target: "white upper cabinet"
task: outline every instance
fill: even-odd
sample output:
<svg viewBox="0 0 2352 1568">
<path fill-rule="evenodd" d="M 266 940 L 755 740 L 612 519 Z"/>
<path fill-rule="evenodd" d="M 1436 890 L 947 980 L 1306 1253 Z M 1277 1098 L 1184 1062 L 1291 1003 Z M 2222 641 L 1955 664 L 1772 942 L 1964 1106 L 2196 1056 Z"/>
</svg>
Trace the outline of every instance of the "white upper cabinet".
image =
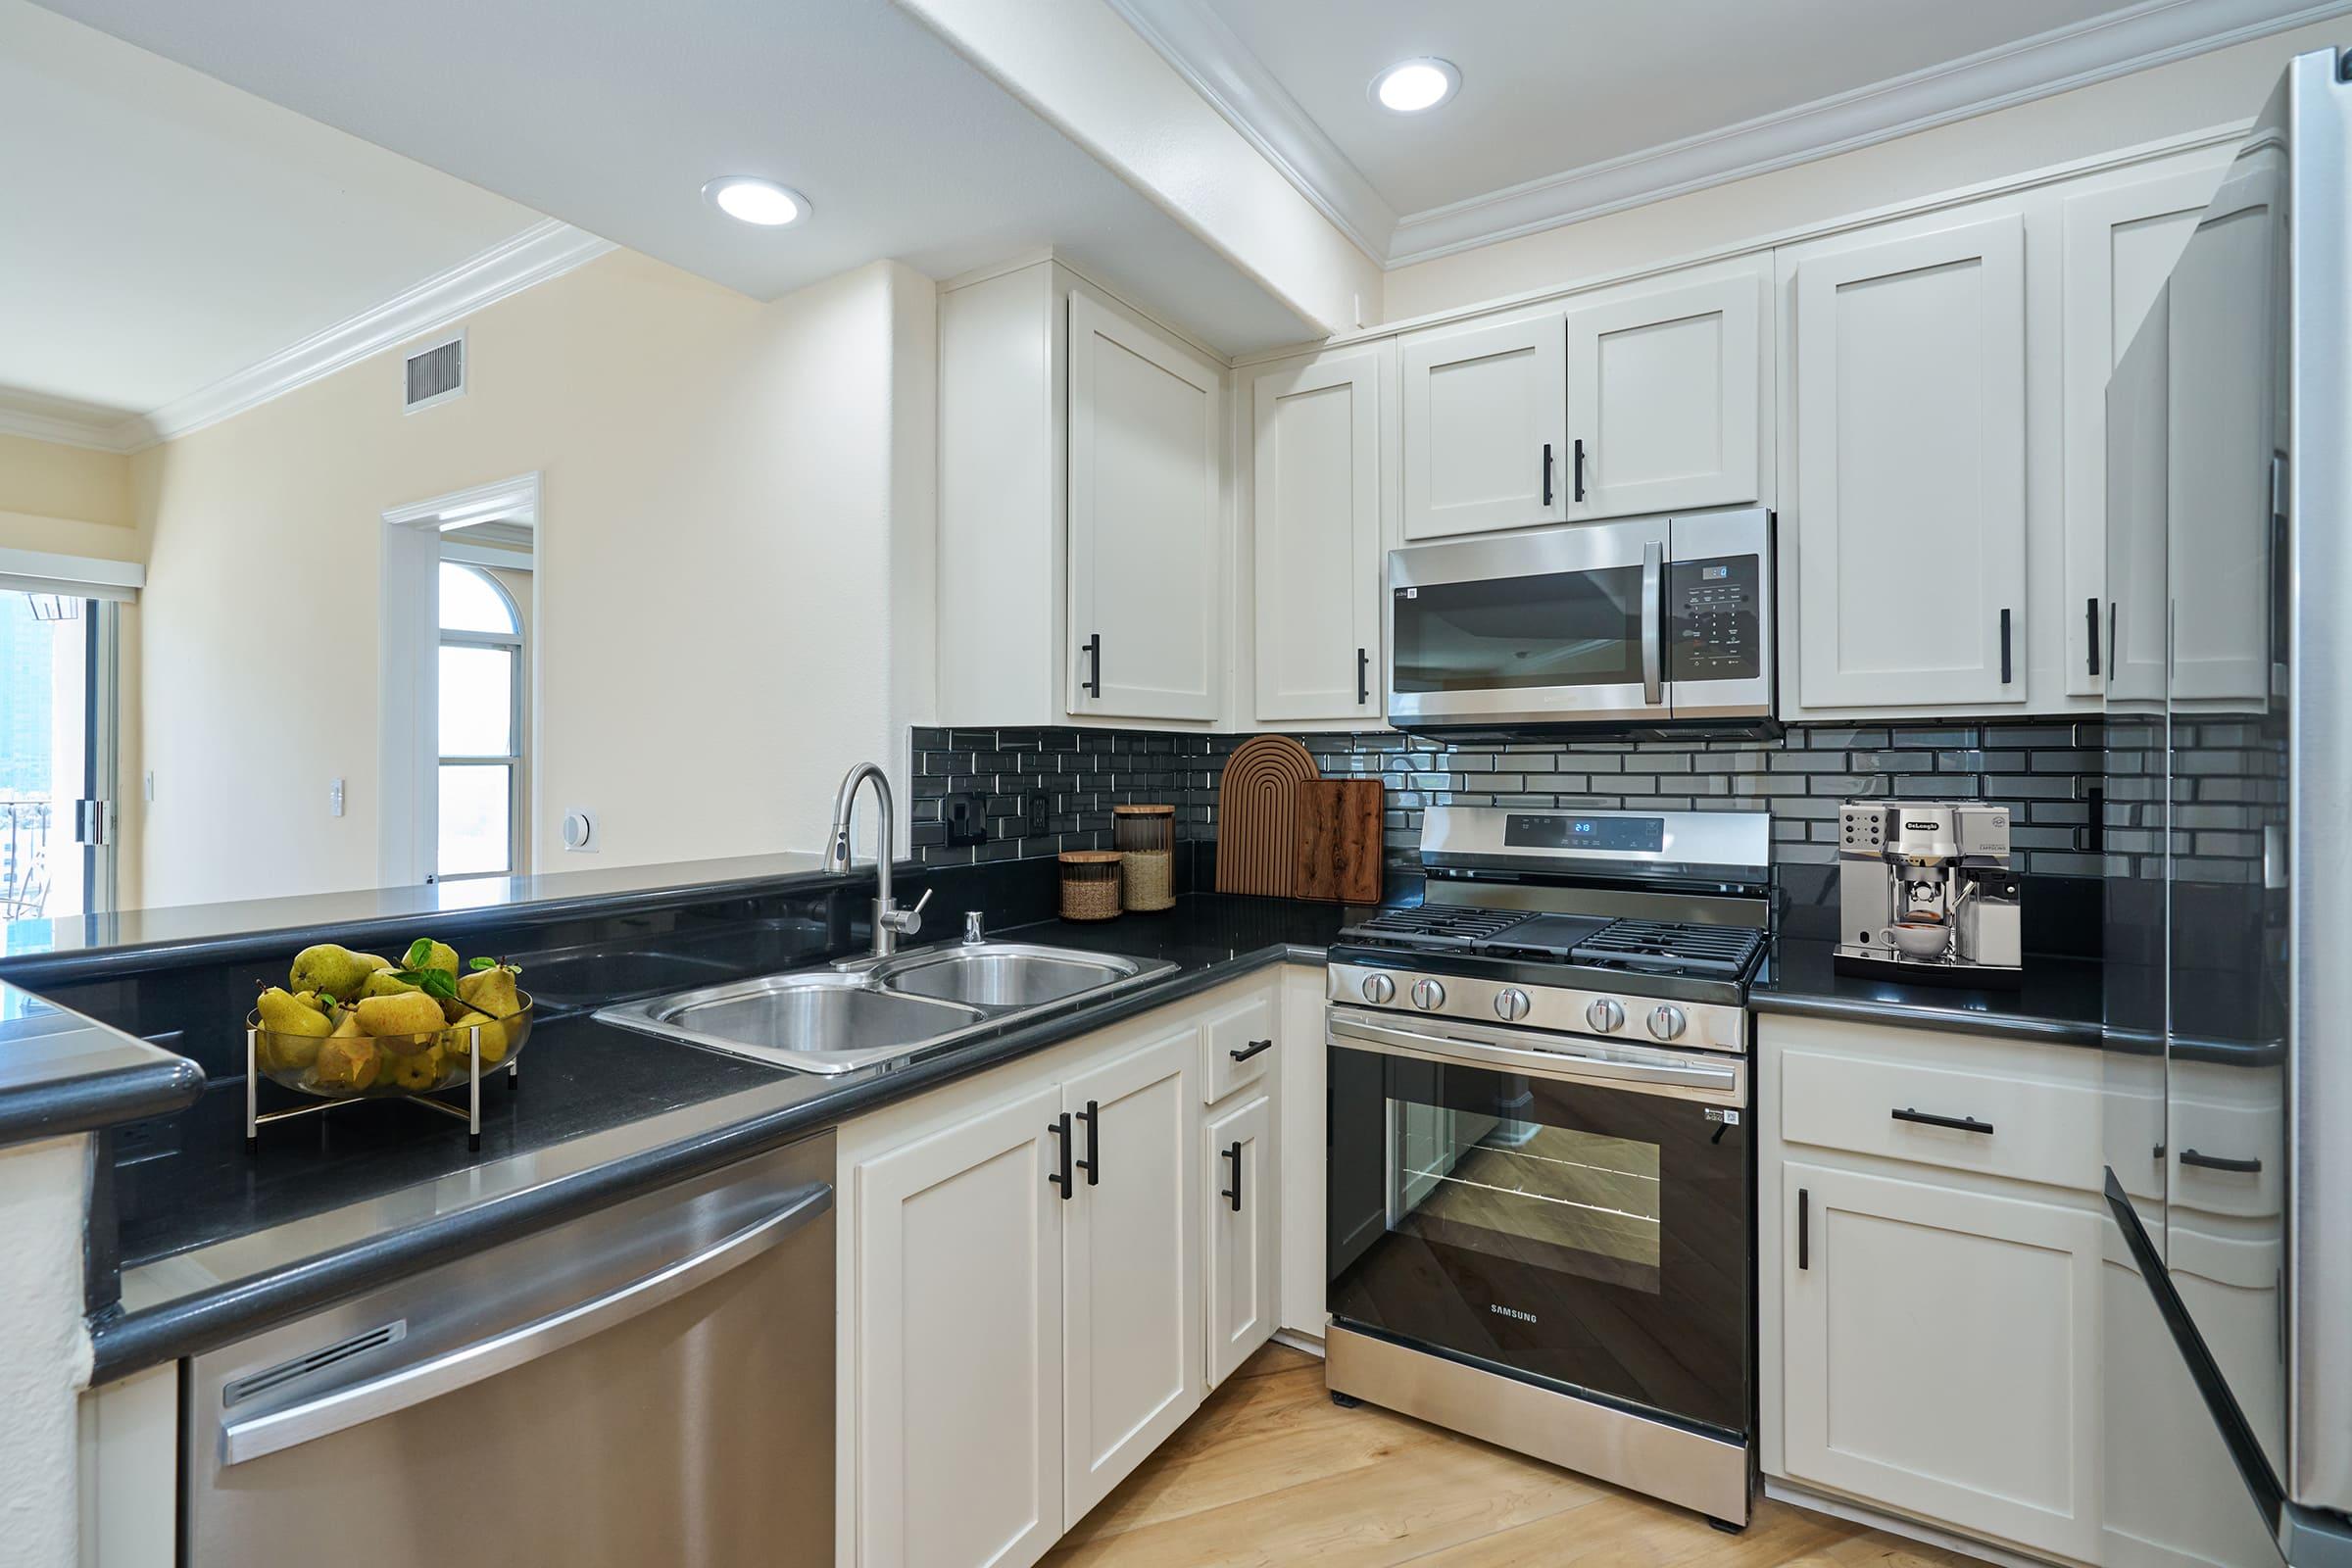
<svg viewBox="0 0 2352 1568">
<path fill-rule="evenodd" d="M 1218 461 L 1220 370 L 1175 342 L 1073 288 L 1069 298 L 1068 554 L 1071 651 L 1069 710 L 1072 713 L 1145 719 L 1211 720 L 1218 716 L 1223 680 Z"/>
<path fill-rule="evenodd" d="M 2072 695 L 2098 696 L 2112 680 L 2104 530 L 2108 509 L 2108 385 L 2221 177 L 2222 156 L 2202 153 L 2086 180 L 2064 198 L 2065 596 L 2065 690 Z"/>
<path fill-rule="evenodd" d="M 1568 517 L 1578 520 L 1752 503 L 1764 497 L 1762 320 L 1769 276 L 1769 259 L 1756 256 L 1657 283 L 1627 285 L 1571 301 L 1566 319 Z"/>
<path fill-rule="evenodd" d="M 1384 351 L 1377 345 L 1261 373 L 1251 384 L 1254 560 L 1255 717 L 1262 722 L 1374 722 L 1382 713 L 1381 389 Z"/>
<path fill-rule="evenodd" d="M 1798 703 L 1805 709 L 1901 707 L 1961 712 L 2027 700 L 2027 317 L 2024 217 L 2015 211 L 1798 252 L 1793 269 L 1794 466 L 1782 531 L 1797 551 Z"/>
<path fill-rule="evenodd" d="M 1562 311 L 1555 307 L 1494 322 L 1435 328 L 1400 338 L 1403 407 L 1403 535 L 1407 540 L 1511 528 L 1567 520 L 1565 335 Z"/>
</svg>

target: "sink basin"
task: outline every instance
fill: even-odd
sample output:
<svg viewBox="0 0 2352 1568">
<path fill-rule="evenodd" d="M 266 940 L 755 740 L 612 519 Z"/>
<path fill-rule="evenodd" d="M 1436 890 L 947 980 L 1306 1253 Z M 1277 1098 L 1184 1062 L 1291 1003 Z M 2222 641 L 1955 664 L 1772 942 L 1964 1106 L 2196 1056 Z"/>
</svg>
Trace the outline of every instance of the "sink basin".
<svg viewBox="0 0 2352 1568">
<path fill-rule="evenodd" d="M 918 1052 L 988 1021 L 988 1014 L 974 1006 L 879 990 L 866 975 L 831 971 L 782 974 L 724 984 L 601 1010 L 600 1019 L 812 1072 L 838 1074 Z"/>
<path fill-rule="evenodd" d="M 918 953 L 888 960 L 874 968 L 875 977 L 885 989 L 901 994 L 966 1004 L 993 1009 L 1035 1007 L 1068 999 L 1135 976 L 1144 966 L 1137 961 L 1103 955 L 1026 945 L 989 943 Z"/>
<path fill-rule="evenodd" d="M 814 1073 L 839 1073 L 938 1053 L 966 1038 L 1170 973 L 1175 964 L 1020 943 L 985 942 L 914 950 L 879 961 L 858 958 L 821 970 L 804 970 L 728 983 L 602 1008 L 594 1015 L 602 1021 Z"/>
</svg>

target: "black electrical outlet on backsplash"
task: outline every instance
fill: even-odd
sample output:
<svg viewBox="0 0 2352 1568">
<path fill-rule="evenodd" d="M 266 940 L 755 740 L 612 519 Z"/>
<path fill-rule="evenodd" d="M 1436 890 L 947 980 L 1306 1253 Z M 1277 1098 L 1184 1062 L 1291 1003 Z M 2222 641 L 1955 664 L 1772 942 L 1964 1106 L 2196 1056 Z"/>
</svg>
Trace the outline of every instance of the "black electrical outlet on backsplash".
<svg viewBox="0 0 2352 1568">
<path fill-rule="evenodd" d="M 1794 726 L 1773 740 L 1538 741 L 1446 745 L 1427 737 L 1382 733 L 1299 735 L 1326 777 L 1381 777 L 1389 788 L 1385 840 L 1392 859 L 1409 860 L 1427 805 L 1487 805 L 1627 809 L 1768 809 L 1777 866 L 1832 863 L 1839 801 L 1869 794 L 1987 800 L 2013 806 L 2012 841 L 2020 870 L 2037 876 L 2096 877 L 2100 870 L 2097 810 L 2102 740 L 2099 722 L 2052 722 Z M 1067 728 L 981 729 L 916 728 L 912 734 L 912 849 L 925 863 L 948 864 L 1051 856 L 1065 850 L 1110 848 L 1113 805 L 1152 802 L 1176 805 L 1178 839 L 1194 845 L 1214 843 L 1216 794 L 1225 760 L 1248 736 Z M 973 796 L 984 801 L 987 840 L 967 847 L 952 833 L 945 803 Z M 1042 832 L 1022 797 L 1045 800 Z"/>
</svg>

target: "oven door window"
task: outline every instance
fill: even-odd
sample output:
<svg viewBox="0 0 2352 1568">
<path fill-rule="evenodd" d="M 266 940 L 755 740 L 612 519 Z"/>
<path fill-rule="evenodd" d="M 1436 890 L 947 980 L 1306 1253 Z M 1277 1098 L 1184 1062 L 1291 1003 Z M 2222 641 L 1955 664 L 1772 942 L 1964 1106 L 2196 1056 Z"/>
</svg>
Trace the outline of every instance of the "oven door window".
<svg viewBox="0 0 2352 1568">
<path fill-rule="evenodd" d="M 1694 1101 L 1337 1047 L 1331 1051 L 1330 1308 L 1338 1319 L 1528 1376 L 1736 1433 L 1745 1430 L 1748 1399 L 1749 1183 L 1744 1124 Z"/>
<path fill-rule="evenodd" d="M 1398 588 L 1395 594 L 1394 690 L 1403 695 L 1638 684 L 1642 680 L 1642 568 L 1637 564 L 1531 576 Z"/>
</svg>

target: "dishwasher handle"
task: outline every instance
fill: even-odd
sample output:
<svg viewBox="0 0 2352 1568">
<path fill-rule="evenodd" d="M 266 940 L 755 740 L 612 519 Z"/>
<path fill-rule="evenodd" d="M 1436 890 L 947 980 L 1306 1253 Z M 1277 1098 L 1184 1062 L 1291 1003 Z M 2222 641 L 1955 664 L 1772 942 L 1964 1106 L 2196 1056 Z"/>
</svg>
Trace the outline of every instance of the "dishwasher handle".
<svg viewBox="0 0 2352 1568">
<path fill-rule="evenodd" d="M 834 1194 L 831 1184 L 819 1182 L 795 1189 L 787 1202 L 702 1250 L 595 1298 L 423 1361 L 267 1413 L 221 1423 L 221 1461 L 224 1467 L 271 1454 L 395 1413 L 507 1371 L 625 1322 L 723 1275 L 764 1253 L 830 1208 Z"/>
</svg>

